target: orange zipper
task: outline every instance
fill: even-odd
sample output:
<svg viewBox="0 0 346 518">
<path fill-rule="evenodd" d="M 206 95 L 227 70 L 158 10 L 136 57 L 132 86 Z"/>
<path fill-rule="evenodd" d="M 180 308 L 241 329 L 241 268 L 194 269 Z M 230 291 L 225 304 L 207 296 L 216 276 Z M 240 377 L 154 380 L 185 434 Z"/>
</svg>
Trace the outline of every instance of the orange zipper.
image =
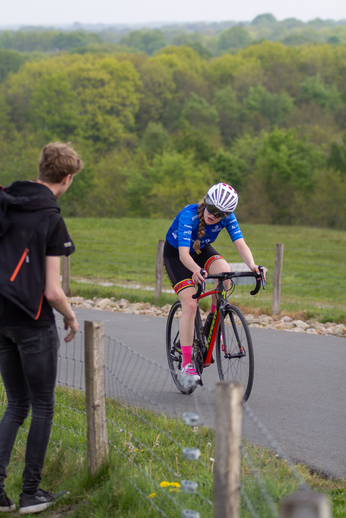
<svg viewBox="0 0 346 518">
<path fill-rule="evenodd" d="M 41 312 L 43 300 L 44 295 L 42 294 L 39 307 L 38 310 L 38 312 L 35 318 L 36 321 L 39 317 Z"/>
<path fill-rule="evenodd" d="M 12 283 L 15 279 L 23 263 L 26 258 L 28 253 L 29 253 L 29 249 L 27 248 L 26 248 L 17 265 L 10 279 L 10 280 Z"/>
</svg>

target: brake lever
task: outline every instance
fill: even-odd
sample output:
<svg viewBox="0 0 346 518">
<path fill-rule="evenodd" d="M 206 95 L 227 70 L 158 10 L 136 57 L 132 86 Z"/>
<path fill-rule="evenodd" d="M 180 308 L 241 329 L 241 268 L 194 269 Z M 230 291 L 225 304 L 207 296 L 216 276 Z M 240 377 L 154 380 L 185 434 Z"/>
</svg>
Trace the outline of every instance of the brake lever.
<svg viewBox="0 0 346 518">
<path fill-rule="evenodd" d="M 259 265 L 260 274 L 261 278 L 261 282 L 263 290 L 265 290 L 265 286 L 264 271 L 264 267 L 263 265 Z"/>
<path fill-rule="evenodd" d="M 193 299 L 197 299 L 203 293 L 205 289 L 205 281 L 202 282 L 202 283 L 198 285 L 198 287 L 197 292 L 193 295 L 192 296 Z M 204 278 L 207 277 L 207 273 L 205 269 L 201 268 L 200 271 L 200 272 Z"/>
</svg>

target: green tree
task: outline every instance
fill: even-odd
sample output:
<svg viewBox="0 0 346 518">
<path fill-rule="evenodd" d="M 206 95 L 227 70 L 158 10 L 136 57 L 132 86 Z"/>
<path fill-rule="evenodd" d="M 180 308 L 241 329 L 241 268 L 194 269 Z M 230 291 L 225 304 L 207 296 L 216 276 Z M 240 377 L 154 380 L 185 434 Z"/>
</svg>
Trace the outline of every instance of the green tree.
<svg viewBox="0 0 346 518">
<path fill-rule="evenodd" d="M 59 32 L 53 39 L 53 44 L 56 50 L 69 50 L 97 43 L 100 44 L 102 43 L 102 38 L 98 34 L 88 33 L 80 31 L 73 32 Z"/>
<path fill-rule="evenodd" d="M 313 187 L 313 174 L 323 163 L 324 157 L 319 149 L 310 144 L 306 138 L 299 139 L 297 131 L 288 131 L 275 129 L 272 133 L 266 136 L 257 158 L 255 166 L 256 170 L 255 175 L 261 182 L 267 194 L 272 213 L 271 218 L 273 224 L 292 224 L 296 223 L 295 204 L 296 194 L 302 192 L 308 197 Z"/>
<path fill-rule="evenodd" d="M 172 140 L 169 134 L 163 127 L 160 123 L 149 122 L 149 123 L 144 133 L 141 145 L 141 149 L 145 152 L 148 157 L 151 158 L 158 154 L 162 155 L 164 151 L 172 147 Z"/>
<path fill-rule="evenodd" d="M 189 99 L 186 101 L 181 113 L 181 118 L 183 122 L 187 122 L 195 129 L 199 129 L 206 128 L 210 131 L 212 127 L 218 125 L 219 117 L 216 109 L 212 106 L 204 99 L 193 93 L 192 93 Z"/>
<path fill-rule="evenodd" d="M 234 187 L 238 191 L 240 191 L 243 185 L 243 173 L 246 169 L 246 162 L 242 159 L 236 156 L 229 152 L 220 149 L 212 159 L 211 157 L 210 164 L 212 168 L 216 173 L 216 181 L 221 182 L 226 182 Z"/>
<path fill-rule="evenodd" d="M 346 131 L 343 136 L 342 142 L 332 141 L 331 147 L 329 155 L 327 159 L 327 164 L 330 168 L 334 168 L 344 174 L 346 173 Z"/>
<path fill-rule="evenodd" d="M 162 122 L 165 118 L 170 107 L 173 103 L 176 96 L 176 85 L 174 81 L 174 74 L 172 69 L 160 60 L 151 57 L 138 67 L 139 76 L 142 84 L 139 108 L 137 117 L 140 134 L 144 131 L 149 122 Z"/>
<path fill-rule="evenodd" d="M 346 196 L 346 175 L 334 169 L 328 169 L 322 168 L 314 173 L 314 188 L 308 202 L 301 209 L 303 218 L 300 223 L 302 224 L 327 228 L 334 228 L 342 230 L 346 230 L 346 206 L 345 202 Z"/>
<path fill-rule="evenodd" d="M 252 21 L 251 24 L 255 26 L 258 25 L 264 25 L 266 26 L 271 25 L 277 23 L 277 21 L 275 17 L 270 13 L 267 13 L 256 16 Z"/>
<path fill-rule="evenodd" d="M 237 97 L 236 93 L 230 85 L 216 91 L 213 103 L 214 106 L 217 110 L 219 117 L 219 125 L 221 134 L 225 145 L 228 145 L 231 140 L 238 136 L 241 128 L 241 123 L 243 112 L 243 108 Z"/>
<path fill-rule="evenodd" d="M 323 107 L 328 108 L 332 110 L 337 110 L 341 103 L 341 96 L 335 84 L 330 87 L 322 83 L 319 76 L 314 77 L 309 77 L 306 81 L 301 84 L 301 88 L 303 96 L 303 99 L 310 101 L 313 100 L 318 104 Z"/>
<path fill-rule="evenodd" d="M 9 73 L 16 73 L 19 69 L 26 61 L 25 57 L 20 53 L 16 51 L 1 49 L 0 47 L 0 82 L 1 84 Z"/>
<path fill-rule="evenodd" d="M 28 116 L 31 121 L 33 128 L 42 132 L 44 136 L 45 140 L 52 141 L 57 140 L 68 141 L 71 136 L 76 133 L 79 127 L 80 121 L 78 114 L 78 108 L 77 95 L 72 89 L 66 73 L 61 72 L 50 76 L 42 76 L 33 88 L 29 104 L 29 109 Z"/>
<path fill-rule="evenodd" d="M 77 205 L 77 210 L 81 216 L 88 217 L 122 217 L 126 215 L 128 210 L 128 203 L 126 197 L 126 184 L 128 176 L 137 165 L 134 157 L 132 153 L 124 148 L 117 148 L 112 150 L 108 154 L 97 155 L 97 160 L 95 163 L 95 156 L 91 157 L 92 165 L 92 176 L 88 178 L 89 182 L 89 187 L 85 197 L 85 203 Z M 77 179 L 85 174 L 83 169 L 83 175 L 77 175 Z"/>
<path fill-rule="evenodd" d="M 221 32 L 218 42 L 218 48 L 219 52 L 226 51 L 230 49 L 238 49 L 246 47 L 251 43 L 252 39 L 251 35 L 247 30 L 240 26 L 235 26 L 225 30 Z"/>
<path fill-rule="evenodd" d="M 16 132 L 12 133 L 10 139 L 6 139 L 9 135 L 0 131 L 1 152 L 0 155 L 0 185 L 6 186 L 15 181 L 24 180 L 37 180 L 37 161 L 40 154 L 40 150 L 35 144 L 35 140 L 31 137 L 26 141 Z"/>
<path fill-rule="evenodd" d="M 208 141 L 207 137 L 200 131 L 193 128 L 187 123 L 178 133 L 174 140 L 175 149 L 180 153 L 186 156 L 192 155 L 196 163 L 206 162 L 208 163 L 215 154 L 214 148 Z"/>
<path fill-rule="evenodd" d="M 77 137 L 88 141 L 96 150 L 108 150 L 125 138 L 129 137 L 135 126 L 135 118 L 138 110 L 141 85 L 136 71 L 130 61 L 119 61 L 112 57 L 101 58 L 94 55 L 81 56 L 76 54 L 59 56 L 36 63 L 27 63 L 15 75 L 11 75 L 3 85 L 3 91 L 8 107 L 10 119 L 18 131 L 30 131 L 33 124 L 40 127 L 50 135 L 56 135 L 55 126 L 64 137 L 72 131 Z M 57 97 L 54 101 L 50 86 Z M 39 115 L 35 123 L 35 109 Z M 57 84 L 53 85 L 56 77 Z"/>
<path fill-rule="evenodd" d="M 141 30 L 132 31 L 128 36 L 126 36 L 121 38 L 119 43 L 146 53 L 149 55 L 152 55 L 167 45 L 169 44 L 164 34 L 159 30 L 151 30 L 145 31 Z"/>
<path fill-rule="evenodd" d="M 213 181 L 212 173 L 206 164 L 196 165 L 193 157 L 173 152 L 155 156 L 151 166 L 146 161 L 141 168 L 129 175 L 127 187 L 127 195 L 130 205 L 132 214 L 142 216 L 146 214 L 150 217 L 163 217 L 172 218 L 186 205 L 190 203 L 197 203 L 203 196 Z"/>
<path fill-rule="evenodd" d="M 257 111 L 264 117 L 268 119 L 272 127 L 278 124 L 282 121 L 286 114 L 292 112 L 294 105 L 293 100 L 285 93 L 281 94 L 272 94 L 263 86 L 260 85 L 255 88 L 250 88 L 249 96 L 244 101 L 244 107 L 248 112 Z"/>
</svg>

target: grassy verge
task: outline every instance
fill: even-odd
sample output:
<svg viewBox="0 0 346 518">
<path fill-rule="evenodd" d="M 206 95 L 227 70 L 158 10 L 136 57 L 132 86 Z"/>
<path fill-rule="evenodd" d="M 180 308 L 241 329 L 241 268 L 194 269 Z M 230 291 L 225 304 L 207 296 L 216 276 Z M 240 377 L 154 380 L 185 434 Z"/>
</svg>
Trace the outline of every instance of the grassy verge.
<svg viewBox="0 0 346 518">
<path fill-rule="evenodd" d="M 286 314 L 299 312 L 304 314 L 305 318 L 315 318 L 320 321 L 346 322 L 346 303 L 345 299 L 346 285 L 344 270 L 346 259 L 345 247 L 346 232 L 299 227 L 284 227 L 264 225 L 240 225 L 246 240 L 253 252 L 256 262 L 265 265 L 268 269 L 266 292 L 262 291 L 255 297 L 249 296 L 249 286 L 238 286 L 232 299 L 237 304 L 242 304 L 249 312 L 260 309 L 264 313 L 271 313 L 275 248 L 276 242 L 284 243 L 284 262 L 281 287 L 281 313 Z M 72 293 L 88 298 L 96 296 L 105 297 L 125 298 L 133 302 L 154 302 L 155 266 L 158 239 L 164 239 L 171 221 L 159 219 L 89 219 L 74 218 L 67 220 L 69 230 L 76 244 L 77 252 L 71 259 Z M 217 250 L 231 263 L 238 263 L 240 259 L 225 230 L 219 236 L 215 245 Z M 164 294 L 157 304 L 163 305 L 174 300 L 174 295 Z M 163 290 L 171 288 L 168 279 L 164 275 Z M 92 284 L 84 284 L 83 279 Z"/>
<path fill-rule="evenodd" d="M 213 499 L 213 463 L 214 431 L 204 427 L 193 428 L 187 427 L 180 421 L 142 409 L 126 406 L 114 401 L 107 401 L 107 411 L 110 452 L 108 461 L 100 472 L 93 478 L 88 473 L 86 462 L 86 434 L 84 393 L 59 387 L 56 392 L 57 402 L 52 438 L 44 469 L 42 487 L 52 491 L 68 489 L 70 494 L 41 515 L 56 518 L 66 516 L 80 518 L 87 516 L 98 518 L 111 517 L 124 517 L 146 518 L 150 516 L 161 516 L 156 507 L 162 509 L 166 516 L 181 516 L 181 509 L 188 508 L 198 510 L 202 517 L 213 517 L 212 506 L 207 502 Z M 243 442 L 246 458 L 242 463 L 241 483 L 257 513 L 262 518 L 271 516 L 254 477 L 254 468 L 259 475 L 277 509 L 282 498 L 297 490 L 298 483 L 287 463 L 279 458 L 270 450 Z M 334 480 L 309 471 L 307 467 L 301 464 L 295 467 L 311 489 L 326 493 L 330 499 L 334 518 L 346 517 L 346 479 Z M 20 431 L 13 452 L 6 487 L 7 493 L 18 503 L 25 452 L 26 432 Z M 199 447 L 201 451 L 200 462 L 187 462 L 181 454 L 181 447 Z M 178 484 L 182 479 L 198 481 L 199 485 L 197 495 L 184 494 Z M 241 518 L 250 517 L 242 498 Z M 0 384 L 1 401 L 5 401 L 3 388 Z M 16 511 L 12 516 L 20 516 Z"/>
</svg>

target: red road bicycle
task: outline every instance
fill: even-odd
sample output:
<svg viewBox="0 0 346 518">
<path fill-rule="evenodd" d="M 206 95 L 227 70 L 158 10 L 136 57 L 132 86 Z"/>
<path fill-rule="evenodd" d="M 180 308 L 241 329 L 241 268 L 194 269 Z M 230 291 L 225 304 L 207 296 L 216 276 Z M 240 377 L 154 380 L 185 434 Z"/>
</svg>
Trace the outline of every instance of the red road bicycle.
<svg viewBox="0 0 346 518">
<path fill-rule="evenodd" d="M 252 272 L 226 272 L 212 275 L 208 275 L 208 279 L 216 279 L 218 283 L 216 289 L 204 293 L 205 283 L 198 285 L 198 290 L 193 297 L 199 300 L 213 294 L 217 294 L 217 301 L 216 308 L 208 337 L 203 334 L 203 326 L 198 303 L 196 314 L 192 357 L 196 370 L 202 379 L 197 383 L 193 382 L 186 386 L 181 379 L 182 357 L 179 335 L 179 324 L 181 313 L 181 304 L 179 300 L 173 304 L 168 315 L 166 333 L 166 348 L 168 363 L 173 380 L 179 391 L 185 394 L 191 394 L 196 388 L 198 384 L 203 385 L 202 378 L 203 369 L 210 366 L 214 361 L 213 352 L 215 347 L 217 369 L 220 380 L 240 381 L 244 388 L 244 402 L 249 398 L 252 388 L 254 376 L 254 358 L 253 347 L 250 332 L 245 317 L 237 307 L 229 303 L 227 299 L 233 292 L 235 288 L 234 279 L 242 277 L 252 277 L 256 279 L 256 287 L 250 292 L 252 296 L 258 293 L 261 286 L 265 289 L 264 272 L 264 267 L 260 266 L 260 276 Z M 231 282 L 231 289 L 227 291 L 224 282 L 228 278 Z"/>
</svg>

